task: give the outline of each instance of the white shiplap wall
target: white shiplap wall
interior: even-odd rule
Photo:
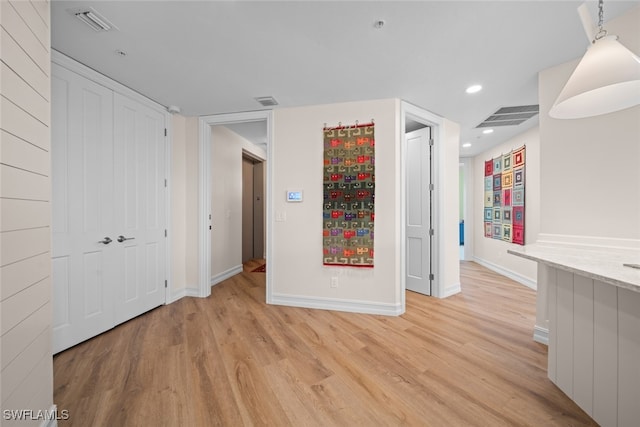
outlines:
[[[49,1],[0,0],[0,45],[0,276],[0,399],[2,407],[2,425],[40,425],[44,420],[18,421],[5,419],[5,410],[33,410],[36,416],[40,410],[49,410],[53,403],[53,389],[51,343],[50,188],[50,7]]]

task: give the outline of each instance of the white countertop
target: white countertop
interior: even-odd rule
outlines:
[[[628,289],[640,293],[640,269],[622,266],[626,263],[640,264],[640,251],[635,250],[601,249],[579,248],[568,246],[556,246],[539,244],[525,245],[520,249],[511,249],[506,252],[514,255],[578,274],[616,286]]]

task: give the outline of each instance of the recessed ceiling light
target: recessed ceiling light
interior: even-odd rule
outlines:
[[[472,146],[472,144],[468,142],[463,144],[462,145],[463,148],[468,148]]]
[[[484,131],[483,129],[483,134],[489,134],[494,132],[494,130],[492,129],[485,129]]]
[[[470,86],[466,89],[466,93],[471,94],[476,93],[482,90],[482,86],[477,84],[475,85]]]

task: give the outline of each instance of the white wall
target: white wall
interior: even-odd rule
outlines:
[[[192,295],[199,295],[198,286],[198,208],[199,204],[198,185],[199,180],[198,169],[198,155],[199,151],[198,142],[198,117],[188,117],[186,120],[186,133],[185,137],[186,145],[186,151],[185,155],[186,163],[186,256],[186,284],[188,289],[196,293]]]
[[[51,191],[50,168],[50,3],[43,1],[2,1],[0,17],[1,70],[0,93],[0,236],[0,391],[1,409],[49,410],[53,403],[53,376],[51,350],[51,323],[50,200]],[[3,419],[2,425],[37,426],[41,421],[17,422]]]
[[[444,118],[440,134],[440,146],[436,148],[438,155],[435,167],[438,174],[436,193],[438,193],[439,200],[436,204],[438,225],[436,229],[438,245],[435,256],[439,264],[440,284],[441,293],[438,297],[446,297],[460,292],[459,234],[459,154],[460,128],[458,124]]]
[[[180,115],[174,114],[171,120],[171,212],[170,236],[171,250],[171,300],[177,299],[182,291],[187,287],[186,252],[187,223],[186,216],[187,181],[186,176],[187,165],[186,160],[186,123],[186,118]]]
[[[171,291],[169,303],[185,296],[199,296],[197,279],[198,271],[198,264],[197,249],[198,243],[197,232],[198,186],[197,158],[198,154],[198,119],[174,114],[171,121],[171,225],[170,231],[171,245]]]
[[[539,75],[541,178],[541,240],[609,246],[640,247],[640,154],[640,106],[596,117],[570,120],[551,119],[547,113],[577,64],[577,60],[542,71]],[[625,14],[606,23],[605,27],[609,33],[618,35],[622,43],[636,54],[640,54],[640,7],[636,7]]]
[[[397,165],[400,140],[399,120],[399,101],[391,99],[274,110],[273,145],[270,158],[272,174],[271,191],[274,213],[270,225],[273,253],[267,254],[272,262],[272,288],[273,302],[294,305],[332,307],[341,310],[400,313],[399,250],[396,233],[399,223],[397,207],[399,175]],[[376,159],[375,249],[375,268],[323,267],[322,226],[323,182],[323,125],[336,126],[340,124],[369,123],[373,117],[375,121]],[[285,198],[286,189],[300,189],[304,191],[304,201],[300,203],[286,203]],[[330,278],[336,276],[339,282],[337,288],[330,288]],[[278,215],[286,215],[286,221],[274,221]]]
[[[521,247],[518,245],[491,238],[484,237],[484,162],[525,145],[526,149],[525,168],[525,244],[531,244],[537,240],[540,227],[540,144],[539,127],[534,127],[498,146],[484,152],[473,159],[473,174],[471,178],[473,182],[473,218],[468,219],[473,222],[473,236],[472,240],[474,259],[477,262],[531,287],[536,288],[537,273],[536,264],[522,258],[507,254],[507,250]]]
[[[211,204],[212,222],[211,245],[211,275],[213,284],[241,271],[242,267],[242,151],[246,151],[262,159],[266,159],[266,154],[263,150],[224,126],[213,126],[211,132],[212,139],[211,156]]]

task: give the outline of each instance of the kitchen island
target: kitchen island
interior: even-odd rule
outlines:
[[[507,251],[511,254],[538,262],[538,290],[546,294],[546,313],[548,317],[548,377],[598,423],[603,426],[640,426],[640,270],[623,264],[640,265],[640,251],[631,249],[598,249],[553,245],[535,244]]]

